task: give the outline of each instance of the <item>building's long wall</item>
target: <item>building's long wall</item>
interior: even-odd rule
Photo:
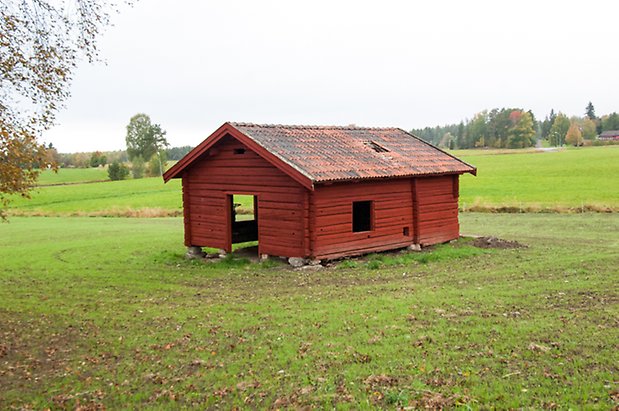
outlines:
[[[313,255],[318,258],[332,258],[403,247],[411,244],[413,240],[413,230],[412,195],[410,179],[370,181],[368,182],[335,184],[326,186],[318,186],[310,196],[310,233]],[[373,201],[373,230],[364,232],[353,232],[352,205],[356,201]]]

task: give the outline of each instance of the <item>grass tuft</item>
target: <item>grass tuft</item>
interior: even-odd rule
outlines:
[[[427,248],[420,252],[404,251],[397,253],[390,252],[380,253],[373,253],[361,258],[366,261],[364,265],[367,269],[374,270],[389,267],[404,266],[417,263],[420,264],[427,264],[431,262],[438,262],[472,257],[493,252],[491,249],[483,249],[470,245],[471,239],[462,238],[457,241],[452,243],[438,245]],[[338,265],[339,268],[354,268],[359,266],[359,261],[354,259],[341,261]]]

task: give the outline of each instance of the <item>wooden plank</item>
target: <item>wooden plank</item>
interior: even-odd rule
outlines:
[[[297,218],[293,220],[288,220],[267,218],[263,216],[260,220],[261,227],[268,229],[277,230],[292,230],[300,232],[303,232],[303,228],[304,226],[303,222],[302,217]]]
[[[294,239],[294,241],[289,241],[280,237],[264,234],[260,234],[259,244],[261,242],[260,246],[262,250],[266,250],[273,247],[285,248],[289,250],[294,250],[294,253],[298,255],[303,255],[303,248],[302,239]],[[284,254],[276,254],[282,256],[287,256]],[[272,254],[265,251],[264,252],[268,254]],[[289,257],[291,255],[286,255]]]
[[[314,255],[314,249],[316,242],[317,233],[316,232],[317,229],[316,216],[315,191],[310,191],[309,194],[309,235],[310,251],[310,255]]]
[[[302,221],[304,217],[304,213],[308,211],[307,209],[297,210],[299,209],[285,209],[271,208],[262,206],[260,211],[262,216],[260,217],[268,220],[285,221]]]
[[[293,181],[292,179],[273,167],[270,168],[266,167],[250,167],[224,168],[211,166],[205,169],[194,179],[217,179],[240,176],[249,177],[257,181],[264,177],[277,178],[288,181]]]
[[[192,187],[203,192],[207,191],[220,192],[220,193],[237,191],[240,193],[253,193],[257,194],[265,192],[278,193],[302,193],[302,187],[292,183],[269,183],[268,185],[263,181],[257,184],[253,184],[248,178],[243,181],[239,182],[230,181],[230,182],[223,181],[219,182],[214,181],[206,182],[192,183]]]
[[[360,244],[372,243],[375,241],[381,241],[385,239],[394,238],[400,240],[406,237],[402,233],[401,229],[396,232],[393,229],[387,228],[385,229],[379,229],[369,232],[364,232],[350,233],[345,235],[341,234],[326,234],[317,236],[316,247],[318,249],[327,245],[341,244],[345,247],[355,248]]]
[[[403,190],[399,191],[390,191],[377,193],[365,192],[362,194],[343,194],[340,196],[335,197],[327,196],[317,196],[316,203],[318,207],[326,206],[342,205],[356,201],[380,201],[387,200],[408,199],[410,192],[409,190]]]
[[[402,199],[398,198],[393,200],[387,200],[375,201],[374,207],[375,211],[379,211],[395,209],[403,209],[409,214],[413,204],[410,198],[403,197]],[[350,213],[352,210],[352,201],[345,204],[329,205],[324,204],[316,209],[317,216],[323,216],[341,214]]]
[[[188,174],[187,172],[182,178],[182,192],[183,210],[184,232],[184,243],[187,247],[191,246],[191,226],[190,203],[191,199],[189,183]]]
[[[337,198],[368,194],[377,194],[402,191],[402,192],[409,191],[408,182],[404,179],[398,179],[396,180],[387,180],[367,182],[352,183],[342,183],[325,186],[324,185],[316,186],[315,191],[318,198]]]
[[[310,190],[304,190],[304,205],[302,214],[303,230],[303,256],[306,257],[310,256],[311,252],[310,235],[309,217],[310,197]]]
[[[284,228],[276,227],[272,225],[265,225],[261,224],[259,228],[259,233],[262,238],[262,235],[282,238],[285,242],[286,240],[295,241],[303,241],[299,239],[301,239],[304,237],[302,229],[296,229]]]
[[[307,257],[307,255],[304,255],[301,248],[288,247],[284,245],[270,244],[261,245],[261,253],[270,255],[274,256],[295,257]]]
[[[452,191],[453,198],[457,200],[459,196],[459,175],[455,174],[457,175],[453,175],[452,177],[453,193]]]
[[[343,224],[352,224],[352,212],[347,212],[349,213],[321,216],[314,216],[314,227],[318,230],[323,227],[332,225]]]
[[[328,258],[333,259],[348,256],[359,255],[374,252],[383,251],[407,247],[407,246],[411,244],[410,240],[395,239],[389,240],[382,239],[374,243],[360,244],[356,247],[346,247],[334,245],[332,246],[322,247],[316,250],[315,257],[321,259]]]
[[[419,239],[419,221],[421,217],[419,208],[419,204],[417,196],[418,195],[417,184],[417,178],[410,178],[411,189],[412,209],[412,219],[413,225],[412,230],[413,242],[418,245]]]
[[[211,176],[207,178],[192,181],[192,184],[203,184],[207,187],[195,186],[199,189],[209,189],[221,191],[231,191],[235,190],[230,186],[250,186],[250,188],[245,191],[250,192],[256,191],[257,189],[276,188],[282,187],[289,191],[296,189],[299,192],[301,192],[299,185],[284,177],[254,177],[238,175],[239,176]]]
[[[189,205],[193,207],[195,206],[198,207],[222,207],[225,203],[225,199],[223,195],[213,196],[215,195],[210,195],[206,197],[191,196]]]

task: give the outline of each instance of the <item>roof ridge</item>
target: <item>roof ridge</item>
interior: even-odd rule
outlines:
[[[368,127],[353,125],[342,126],[332,125],[295,125],[273,124],[262,124],[243,122],[227,122],[236,127],[248,127],[271,128],[303,129],[328,130],[328,129],[343,130],[394,130],[399,129],[396,127]]]

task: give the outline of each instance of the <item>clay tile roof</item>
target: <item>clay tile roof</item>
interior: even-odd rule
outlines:
[[[371,128],[361,127],[265,125],[246,123],[230,123],[234,128],[301,173],[315,183],[342,180],[413,176],[418,175],[476,173],[476,168],[399,128]]]

